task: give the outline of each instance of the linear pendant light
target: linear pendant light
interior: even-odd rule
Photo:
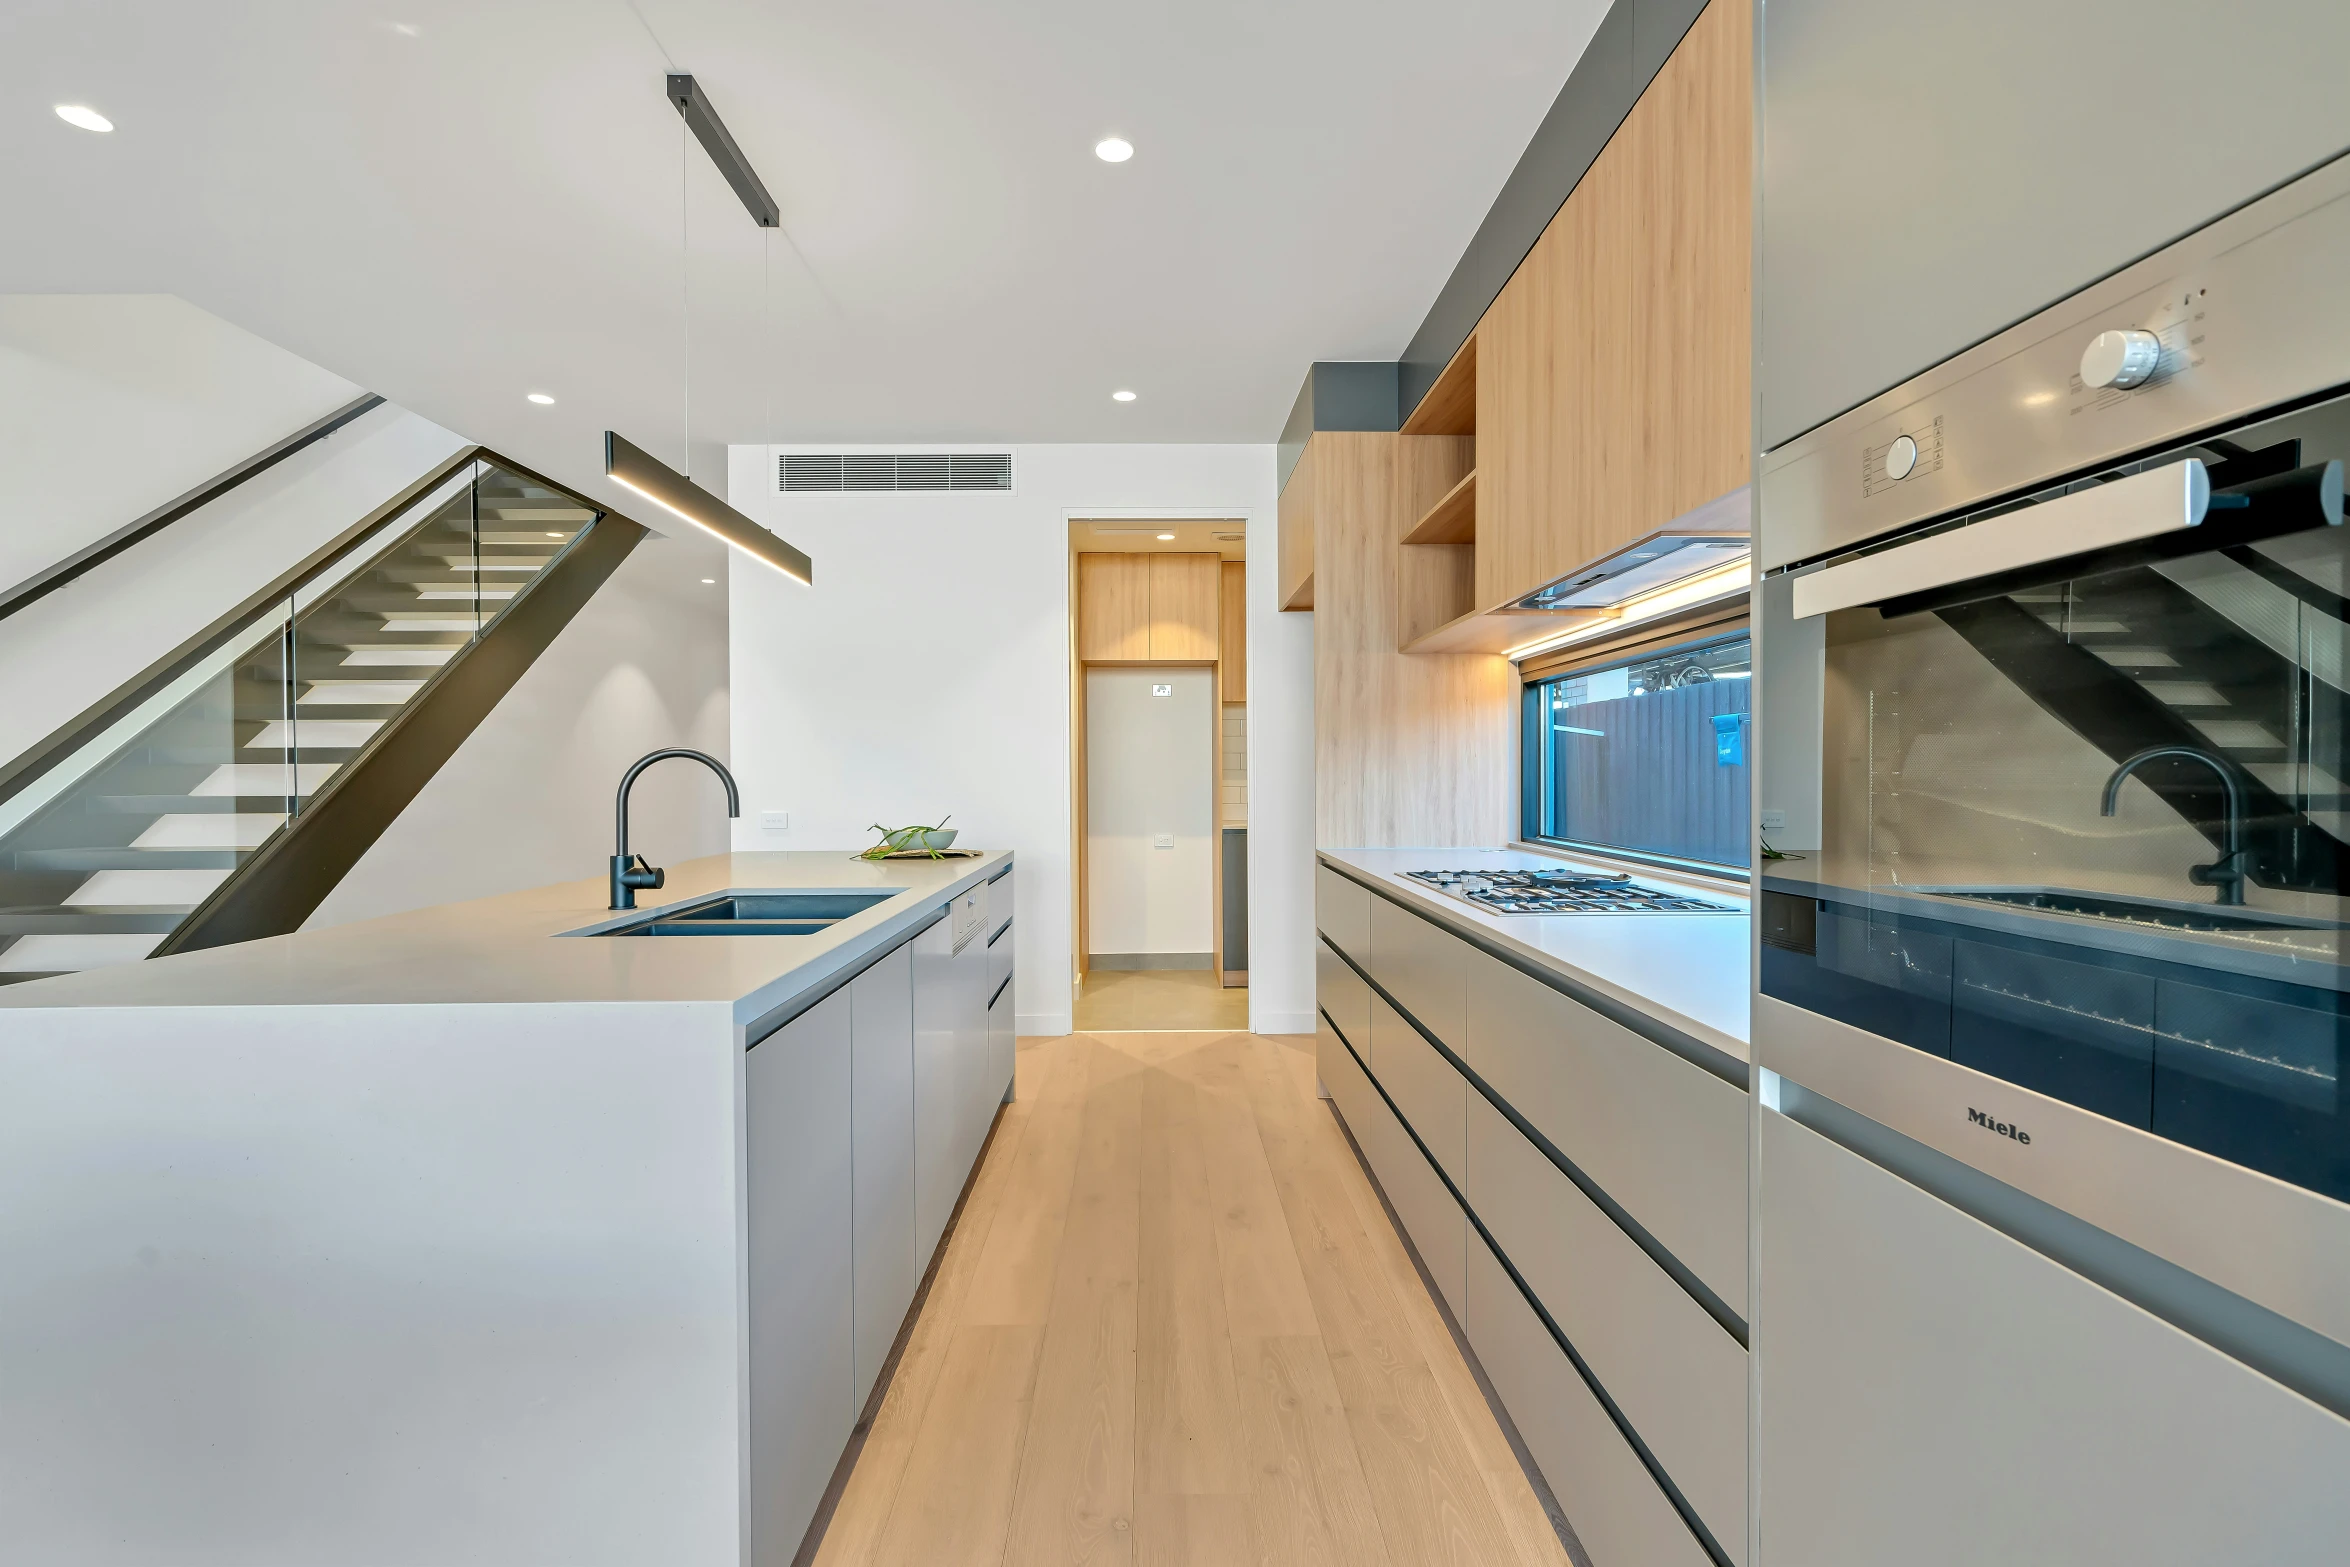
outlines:
[[[609,429],[604,435],[607,476],[675,515],[804,584],[812,584],[811,557]]]
[[[666,93],[759,227],[778,228],[780,220],[779,207],[745,157],[693,76],[685,73],[670,73],[666,79]]]

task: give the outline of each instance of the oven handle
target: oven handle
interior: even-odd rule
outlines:
[[[2191,458],[1866,555],[1794,579],[1792,612],[1797,620],[1909,595],[2199,526],[2209,512],[2212,493],[2208,471],[2202,460]]]

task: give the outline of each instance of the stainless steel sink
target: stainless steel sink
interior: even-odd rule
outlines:
[[[817,934],[836,923],[899,895],[895,892],[727,892],[693,903],[648,912],[639,919],[591,932],[602,936],[797,936]]]
[[[2185,932],[2208,933],[2273,933],[2285,931],[2330,931],[2344,928],[2336,922],[2242,908],[2118,896],[2066,889],[2036,888],[1932,886],[1912,889],[1922,893],[1972,899],[2039,911],[2084,916]]]

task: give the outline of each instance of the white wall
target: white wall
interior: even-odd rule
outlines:
[[[0,586],[19,582],[360,395],[362,389],[170,295],[8,295],[0,297]]]
[[[1271,565],[1276,484],[1272,446],[1020,446],[1016,495],[776,496],[773,447],[730,448],[731,502],[813,554],[816,585],[804,588],[741,556],[731,562],[733,757],[746,794],[738,846],[850,849],[871,841],[868,823],[934,821],[951,810],[968,843],[1018,853],[1018,1027],[1024,1035],[1067,1032],[1072,1005],[1072,786],[1068,528],[1071,517],[1199,515],[1248,518],[1252,560]],[[1286,628],[1251,646],[1251,899],[1260,869],[1275,901],[1261,929],[1251,913],[1252,1018],[1275,999],[1274,1023],[1293,1033],[1311,1028],[1311,928],[1297,926],[1310,901],[1311,810],[1310,654],[1296,655],[1302,628]],[[1259,590],[1270,595],[1271,571],[1250,570],[1253,639]],[[763,832],[760,811],[789,811],[788,832]],[[1266,720],[1307,727],[1269,741]]]
[[[464,444],[458,436],[412,413],[386,404],[48,596],[0,621],[0,762],[19,755],[357,521]],[[100,534],[137,514],[114,516]],[[14,479],[0,472],[0,488],[14,490]],[[56,550],[35,565],[46,565],[70,550]]]
[[[1086,671],[1088,953],[1109,955],[1186,954],[1208,958],[1213,952],[1214,865],[1211,855],[1211,823],[1214,812],[1215,672],[1209,669],[1094,668]]]
[[[1271,505],[1249,519],[1246,544],[1250,564],[1246,576],[1248,658],[1249,945],[1251,1029],[1266,1034],[1311,1034],[1316,1027],[1313,892],[1315,798],[1313,614],[1279,611],[1276,576],[1278,524]]]
[[[435,904],[603,875],[612,849],[612,799],[624,769],[645,752],[668,745],[687,745],[728,760],[726,572],[723,547],[694,535],[643,541],[312,915],[308,929]],[[705,768],[672,760],[647,770],[632,793],[632,848],[659,865],[727,850],[723,789]]]

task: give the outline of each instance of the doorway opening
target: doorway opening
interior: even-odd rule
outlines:
[[[1102,519],[1071,522],[1075,908],[1075,1027],[1080,1031],[1246,1029],[1246,875],[1245,540],[1239,520]]]

